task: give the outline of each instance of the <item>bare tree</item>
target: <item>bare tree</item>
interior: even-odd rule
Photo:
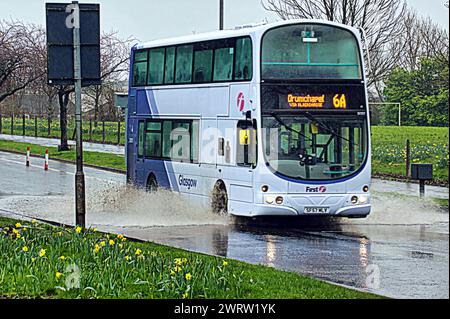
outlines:
[[[43,33],[42,29],[33,25],[15,21],[8,22],[6,21],[0,21],[0,102],[20,91],[26,88],[32,83],[44,75],[45,71],[35,66],[39,64],[40,53],[42,48],[41,40]]]
[[[398,21],[401,21],[406,12],[406,4],[404,0],[289,0],[261,0],[262,4],[265,9],[276,13],[283,19],[293,19],[297,18],[312,19],[323,19],[338,22],[358,28],[364,29],[367,36],[367,46],[370,53],[372,69],[369,75],[369,85],[375,89],[381,98],[382,83],[389,72],[396,63],[403,48],[401,47],[402,43],[395,41],[402,32],[403,25]]]
[[[92,86],[85,89],[84,93],[88,96],[94,111],[94,122],[96,127],[100,115],[104,117],[104,109],[106,98],[112,86],[111,83],[119,83],[126,80],[128,76],[131,43],[136,39],[130,38],[123,40],[118,37],[118,32],[113,31],[108,33],[103,33],[101,37],[101,73],[102,85]]]

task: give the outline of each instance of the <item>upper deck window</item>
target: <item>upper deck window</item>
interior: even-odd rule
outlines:
[[[252,42],[251,37],[247,37],[220,39],[166,47],[161,47],[135,51],[134,56],[134,63],[132,69],[132,86],[136,87],[150,85],[154,86],[159,85],[186,84],[197,83],[230,82],[251,81],[253,74],[253,59]]]
[[[341,28],[323,25],[300,24],[280,27],[270,30],[264,35],[262,43],[262,80],[327,79],[362,79],[361,62],[357,39],[351,32]]]

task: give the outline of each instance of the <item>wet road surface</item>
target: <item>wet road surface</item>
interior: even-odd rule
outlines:
[[[0,140],[10,141],[17,142],[33,144],[49,147],[58,147],[60,144],[60,139],[48,138],[24,136],[3,134],[0,134]],[[106,144],[94,143],[87,142],[83,141],[83,149],[86,151],[93,151],[103,153],[109,153],[119,155],[125,155],[125,150],[124,146]],[[71,146],[75,146],[75,140],[69,140],[68,143]]]
[[[449,233],[448,212],[442,210],[430,201],[422,201],[408,196],[416,194],[416,186],[380,181],[374,181],[374,209],[370,217],[363,220],[353,220],[272,218],[254,221],[242,219],[227,219],[212,215],[206,209],[188,204],[179,195],[162,193],[153,195],[125,187],[123,175],[86,168],[87,201],[88,209],[87,222],[101,230],[122,233],[128,236],[191,250],[269,266],[299,273],[396,298],[449,298]],[[74,219],[73,190],[75,166],[51,161],[49,171],[45,173],[41,159],[33,159],[31,167],[25,168],[23,156],[0,152],[0,214],[10,216],[11,212],[72,224]],[[436,197],[448,197],[448,189],[436,188],[428,194]]]

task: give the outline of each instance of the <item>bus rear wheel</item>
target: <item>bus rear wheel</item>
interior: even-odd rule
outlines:
[[[218,215],[227,215],[228,213],[228,197],[225,185],[221,180],[220,182],[216,183],[213,190],[212,195],[211,207],[213,212],[214,213]]]
[[[146,191],[152,193],[156,192],[158,189],[158,185],[155,177],[153,174],[149,176],[146,186]]]

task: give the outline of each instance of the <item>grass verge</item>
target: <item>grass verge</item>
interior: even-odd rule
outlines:
[[[0,296],[8,298],[145,298],[159,299],[172,298],[189,298],[262,299],[273,298],[277,299],[312,298],[328,299],[345,298],[381,298],[380,296],[348,289],[296,274],[231,260],[189,252],[148,242],[137,242],[127,239],[122,236],[99,233],[92,229],[86,230],[58,227],[34,222],[20,222],[12,219],[0,218]]]
[[[45,150],[49,149],[49,158],[61,160],[75,163],[76,159],[76,155],[75,150],[61,152],[55,147],[48,147],[25,143],[0,140],[0,150],[9,151],[25,154],[27,146],[31,146],[31,154],[42,156],[45,154]],[[124,156],[113,154],[85,151],[83,153],[83,159],[85,164],[110,169],[122,171],[126,171],[126,165]]]

